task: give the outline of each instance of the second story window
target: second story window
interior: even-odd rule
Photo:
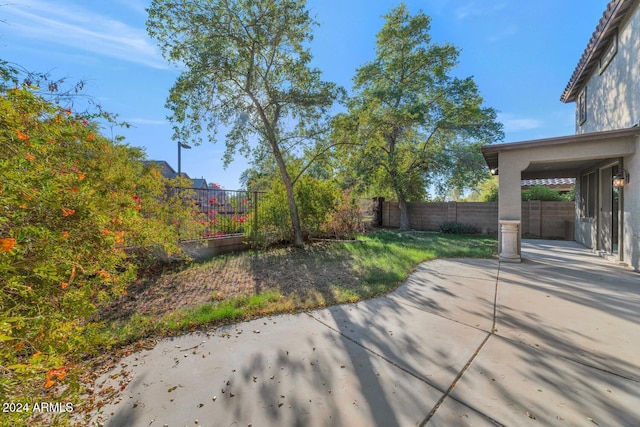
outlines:
[[[578,100],[578,124],[581,125],[585,123],[587,118],[587,101],[586,97],[587,95],[587,91],[586,86],[580,93]]]
[[[604,52],[600,58],[599,65],[599,73],[602,74],[616,54],[618,49],[618,36],[616,32],[613,36],[607,48]]]

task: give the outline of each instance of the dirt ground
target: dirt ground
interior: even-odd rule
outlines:
[[[268,290],[276,290],[286,296],[294,292],[302,298],[308,293],[320,293],[330,302],[332,285],[355,286],[359,281],[358,273],[352,265],[351,260],[332,256],[331,243],[319,242],[301,248],[280,248],[259,252],[247,252],[222,256],[200,263],[194,263],[188,266],[169,266],[165,272],[157,272],[149,277],[139,280],[127,289],[127,294],[100,309],[98,319],[111,321],[125,320],[136,313],[153,317],[160,316],[180,308],[193,307],[217,300],[256,294]]]

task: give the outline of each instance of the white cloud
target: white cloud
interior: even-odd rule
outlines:
[[[127,122],[132,124],[153,125],[164,125],[168,123],[166,120],[149,119],[143,118],[130,118],[125,120]]]
[[[8,4],[2,7],[3,19],[7,21],[8,30],[22,38],[40,41],[43,49],[51,50],[51,43],[96,55],[110,57],[159,69],[169,68],[159,51],[143,28],[136,28],[125,23],[85,9],[81,6],[60,2],[53,7],[50,3],[40,0],[25,0],[20,4]]]
[[[453,10],[457,19],[463,20],[469,17],[474,17],[492,14],[506,8],[508,3],[504,1],[498,2],[491,2],[472,0],[458,6]]]
[[[534,118],[526,118],[518,117],[512,114],[506,113],[499,113],[498,116],[498,121],[504,125],[504,132],[514,132],[528,130],[537,129],[542,127],[543,123],[542,121]]]

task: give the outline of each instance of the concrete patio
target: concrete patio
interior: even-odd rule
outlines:
[[[299,314],[271,317],[162,341],[152,350],[131,355],[96,384],[96,388],[125,386],[118,400],[94,414],[93,421],[104,420],[106,426],[388,426],[542,425],[547,426],[637,426],[640,422],[640,275],[608,263],[573,242],[524,241],[522,264],[499,263],[496,259],[440,260],[421,264],[404,285],[386,297]]]

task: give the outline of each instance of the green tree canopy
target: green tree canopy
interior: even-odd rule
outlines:
[[[166,58],[183,69],[169,95],[167,106],[172,112],[176,139],[199,144],[201,132],[206,131],[210,140],[215,142],[215,132],[221,124],[227,126],[225,162],[230,162],[237,148],[241,153],[261,155],[266,152],[273,156],[286,192],[292,223],[293,240],[296,245],[302,245],[302,235],[293,188],[295,181],[306,168],[299,168],[297,175],[289,168],[288,159],[297,158],[306,150],[320,153],[331,148],[325,144],[328,127],[327,113],[341,92],[335,84],[322,81],[319,70],[310,67],[311,55],[308,47],[314,22],[307,12],[304,0],[212,0],[192,1],[154,0],[149,8],[148,33],[157,40]],[[257,145],[250,144],[256,139]]]
[[[354,94],[349,105],[349,113],[336,118],[334,138],[355,143],[346,156],[347,169],[354,174],[370,178],[368,182],[390,191],[398,198],[401,213],[400,228],[409,229],[409,219],[406,201],[424,196],[426,186],[439,184],[447,189],[472,185],[484,177],[485,169],[479,147],[503,138],[502,127],[497,121],[494,109],[482,107],[482,99],[472,78],[459,79],[451,74],[458,61],[459,52],[453,45],[433,43],[430,34],[430,18],[421,12],[412,17],[404,4],[385,14],[385,24],[377,36],[375,59],[359,68],[354,79]]]

